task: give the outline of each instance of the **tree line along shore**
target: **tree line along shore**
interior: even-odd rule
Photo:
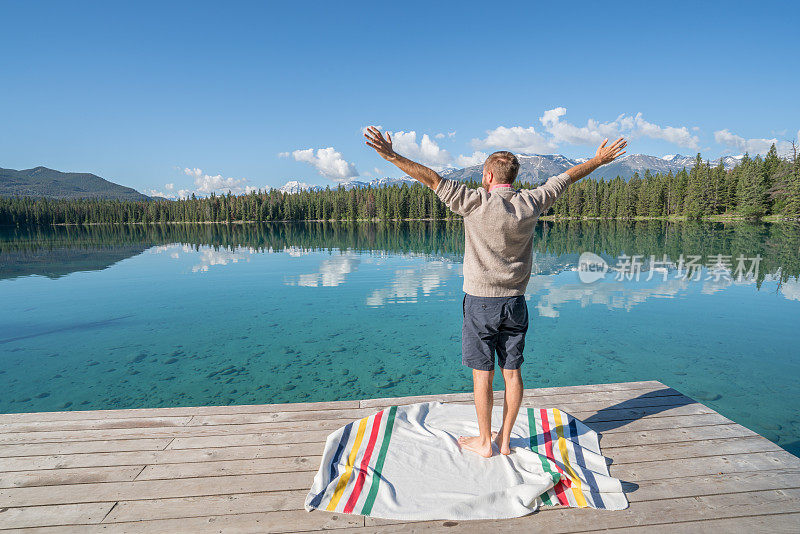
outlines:
[[[129,201],[94,199],[53,199],[22,197],[0,197],[0,224],[11,225],[174,223],[219,223],[287,221],[370,220],[442,220],[461,219],[443,204],[430,189],[421,184],[405,184],[346,189],[342,187],[286,193],[278,190],[258,191],[240,195],[227,194],[172,200]],[[720,164],[712,166],[698,154],[693,168],[675,173],[637,173],[627,181],[619,177],[610,180],[586,178],[570,186],[543,217],[553,219],[702,219],[723,220],[730,219],[765,220],[800,219],[800,159],[795,155],[789,160],[778,157],[774,144],[765,156],[752,158],[747,155],[732,169],[726,169]],[[512,186],[516,188],[532,188],[531,183],[515,181]],[[481,186],[478,181],[466,181],[469,187]]]

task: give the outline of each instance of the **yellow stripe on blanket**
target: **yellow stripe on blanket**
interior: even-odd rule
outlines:
[[[563,431],[562,421],[560,412],[557,408],[553,408],[553,411],[558,439],[558,446],[565,466],[569,473],[574,484],[571,488],[577,503],[581,507],[587,507],[588,504],[582,492],[580,479],[571,466],[568,457],[568,453]]]
[[[354,444],[347,461],[345,471],[339,480],[334,493],[326,509],[328,511],[334,511],[343,494],[353,470],[354,463],[364,435],[368,417],[360,420]]]

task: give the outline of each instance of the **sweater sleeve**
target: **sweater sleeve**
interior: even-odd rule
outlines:
[[[564,192],[570,183],[570,176],[565,172],[555,176],[551,177],[543,184],[533,189],[526,190],[530,196],[535,210],[538,216],[544,214]]]
[[[476,189],[469,188],[464,184],[460,182],[442,177],[435,192],[438,197],[451,211],[464,217],[479,207],[482,201],[482,197]]]

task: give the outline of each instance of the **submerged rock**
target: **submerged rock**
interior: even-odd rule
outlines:
[[[714,401],[718,400],[722,398],[722,394],[708,392],[703,390],[698,390],[691,396],[697,400],[708,401]]]

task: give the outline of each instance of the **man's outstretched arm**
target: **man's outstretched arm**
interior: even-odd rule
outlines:
[[[612,161],[621,155],[625,153],[624,149],[628,142],[621,137],[608,147],[605,146],[608,140],[607,138],[598,149],[595,157],[581,164],[575,166],[564,172],[570,175],[571,180],[570,183],[573,183],[588,175],[599,167]]]
[[[436,191],[441,179],[438,173],[427,167],[404,157],[393,151],[391,138],[387,131],[387,139],[384,139],[382,133],[374,127],[370,126],[364,136],[368,139],[365,143],[375,149],[381,157],[394,164],[409,176],[416,179],[424,185]]]

